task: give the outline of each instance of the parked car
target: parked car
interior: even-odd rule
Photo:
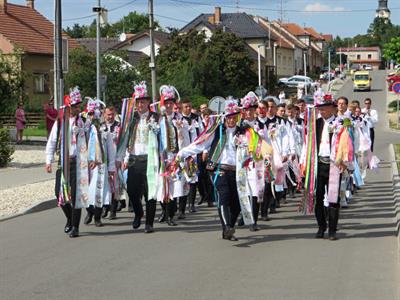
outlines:
[[[320,80],[323,80],[328,81],[330,76],[330,80],[333,80],[335,77],[335,73],[336,72],[332,71],[329,73],[327,72],[320,74]]]
[[[283,86],[292,87],[296,87],[296,89],[299,85],[303,86],[307,85],[308,89],[309,87],[310,89],[313,84],[313,80],[306,76],[297,75],[287,78],[283,78],[279,79],[278,84],[279,87],[285,87]]]
[[[365,65],[363,65],[363,69],[366,70],[370,71],[373,70],[372,66],[367,64]]]
[[[355,72],[361,70],[361,66],[357,64],[353,64],[350,68],[350,75],[354,75]]]
[[[387,80],[388,84],[388,90],[391,91],[392,91],[392,87],[395,82],[400,82],[400,70],[394,73],[389,74],[386,80]]]

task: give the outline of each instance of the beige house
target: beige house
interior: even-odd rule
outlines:
[[[27,76],[24,87],[24,91],[30,107],[39,107],[53,95],[53,71],[54,67],[53,56],[53,49],[54,45],[53,38],[53,24],[34,9],[34,0],[26,0],[26,6],[12,4],[5,0],[0,0],[0,49],[1,55],[6,56],[8,59],[16,61],[20,68]],[[67,39],[69,48],[79,47],[77,43],[66,35],[64,35],[65,46]]]
[[[277,78],[293,76],[296,71],[296,61],[295,57],[296,45],[288,39],[281,34],[279,28],[276,27],[270,22],[264,18],[255,15],[254,19],[255,21],[265,28],[265,29],[272,38],[272,42],[267,49],[271,52],[271,56],[273,59],[273,65],[276,71]]]
[[[379,47],[355,47],[351,48],[338,48],[336,52],[337,54],[341,53],[347,56],[349,65],[360,65],[362,66],[367,65],[371,65],[374,70],[378,70],[382,63],[381,50]]]

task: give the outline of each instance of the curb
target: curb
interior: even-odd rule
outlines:
[[[6,221],[21,216],[28,214],[39,212],[49,209],[57,207],[57,199],[53,199],[49,200],[45,200],[32,206],[28,208],[23,211],[16,214],[3,217],[0,217],[0,222]]]
[[[399,249],[400,247],[400,210],[399,212],[400,206],[400,178],[399,171],[397,167],[396,157],[395,154],[394,145],[390,144],[389,148],[389,152],[391,161],[392,172],[393,190],[394,195],[395,213],[396,213],[395,218],[398,241]]]

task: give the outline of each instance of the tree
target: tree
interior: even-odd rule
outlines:
[[[158,80],[159,84],[171,84],[175,86],[183,97],[202,99],[205,97],[210,98],[217,95],[224,96],[232,95],[239,97],[256,87],[257,83],[257,77],[254,67],[254,62],[250,59],[247,46],[244,41],[232,33],[228,33],[217,30],[208,41],[204,33],[193,30],[181,36],[178,32],[173,32],[170,38],[170,42],[160,48],[160,52],[156,59]],[[151,78],[148,66],[148,59],[138,67],[141,76],[149,82]]]
[[[24,83],[26,75],[21,71],[20,66],[20,62],[22,58],[22,54],[18,50],[14,53],[5,55],[0,52],[0,113],[9,113],[14,112],[17,103],[25,100],[24,88]]]
[[[123,17],[118,21],[112,24],[109,23],[102,26],[100,30],[102,37],[118,37],[122,32],[131,33],[137,33],[141,31],[145,30],[149,28],[149,18],[147,14],[140,14],[134,11]],[[74,24],[72,28],[68,27],[64,30],[73,38],[96,38],[96,20],[94,19],[90,25],[84,25]],[[159,22],[155,20],[154,23],[155,28],[161,29]]]
[[[121,102],[121,98],[129,97],[132,93],[133,89],[133,82],[137,80],[137,70],[131,66],[126,62],[127,58],[127,54],[126,51],[106,52],[102,57],[102,62],[101,66],[102,70],[102,74],[107,76],[107,82],[105,90],[106,99],[101,99],[106,101],[107,104],[119,105]],[[65,78],[65,83],[66,91],[75,86],[79,86],[82,96],[96,97],[96,60],[95,55],[82,48],[77,48],[71,51],[69,59],[70,68]]]
[[[387,42],[384,46],[383,53],[383,57],[387,60],[392,60],[398,63],[400,63],[400,36],[398,36],[392,38],[388,44]]]

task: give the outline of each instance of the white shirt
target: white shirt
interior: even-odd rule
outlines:
[[[147,120],[149,114],[148,110],[146,113],[142,114],[139,113],[139,121],[137,127],[136,134],[134,142],[134,146],[131,153],[127,148],[124,160],[125,163],[128,163],[130,154],[131,155],[147,155],[148,135],[149,128]]]
[[[226,130],[226,142],[220,156],[219,163],[234,166],[236,165],[236,154],[235,135],[236,127],[231,128],[227,127]],[[201,144],[197,145],[193,143],[188,146],[181,149],[178,154],[179,157],[185,158],[201,153],[205,150],[209,150],[214,139],[215,133]]]
[[[322,132],[320,144],[319,151],[318,155],[322,157],[329,157],[331,153],[330,146],[329,129],[329,125],[334,121],[335,117],[333,114],[331,117],[326,120],[324,118],[324,126]]]
[[[46,153],[46,164],[50,164],[55,161],[54,160],[54,154],[56,150],[57,146],[57,130],[59,122],[54,122],[52,129],[47,141],[45,153]],[[76,117],[70,117],[69,121],[70,121],[69,131],[70,135],[69,154],[70,157],[76,157],[76,144],[72,141],[76,140],[72,138],[73,126],[74,128],[75,124]],[[59,134],[61,137],[61,129],[60,127]]]
[[[365,117],[364,118],[369,122],[370,128],[374,128],[375,126],[378,122],[378,115],[377,111],[373,109],[369,109],[369,113],[368,115],[368,110],[365,108],[363,108],[361,112],[365,114]]]

